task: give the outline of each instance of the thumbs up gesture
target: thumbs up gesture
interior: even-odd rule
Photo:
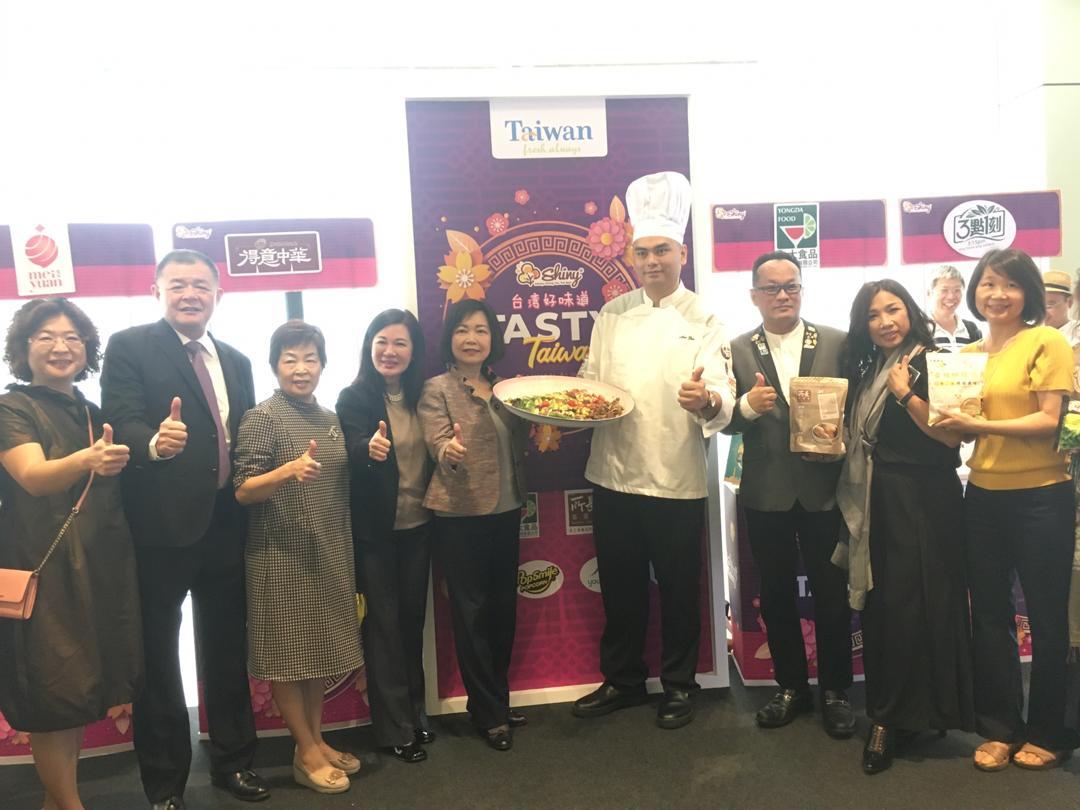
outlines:
[[[321,469],[321,463],[315,460],[317,449],[317,441],[311,439],[307,450],[296,459],[290,463],[292,476],[300,483],[308,483],[316,480],[319,476]]]
[[[747,403],[756,413],[762,414],[774,410],[777,398],[777,392],[773,387],[765,385],[765,376],[757,371],[755,385],[745,394]]]
[[[380,420],[378,424],[378,430],[372,437],[369,442],[369,456],[373,461],[381,462],[387,459],[392,444],[387,435],[387,426],[385,421]]]
[[[86,465],[88,469],[98,475],[107,476],[116,476],[128,462],[130,454],[127,445],[113,444],[113,432],[111,426],[106,423],[103,427],[103,435],[91,447],[86,449]]]
[[[705,367],[699,366],[691,373],[689,380],[682,383],[678,392],[678,401],[680,406],[690,412],[696,413],[707,407],[710,402],[710,394],[705,384],[701,379]]]
[[[454,422],[453,427],[453,438],[445,445],[443,453],[443,458],[451,464],[458,464],[464,461],[467,454],[467,449],[463,442],[462,434],[460,424]]]
[[[160,423],[156,445],[156,450],[159,456],[165,458],[177,455],[185,449],[187,438],[187,427],[181,420],[181,397],[174,397],[171,403],[169,416]]]

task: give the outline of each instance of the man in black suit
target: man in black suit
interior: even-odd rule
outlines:
[[[840,376],[844,333],[826,326],[816,326],[801,319],[802,281],[798,259],[784,251],[762,254],[753,264],[751,299],[762,315],[762,325],[731,342],[738,399],[731,422],[724,432],[743,435],[743,470],[740,493],[752,554],[761,578],[761,608],[779,690],[757,714],[756,723],[764,729],[788,725],[799,713],[813,710],[800,617],[796,605],[797,558],[802,555],[814,597],[816,649],[824,728],[833,738],[850,738],[856,723],[846,692],[852,681],[851,642],[846,573],[829,562],[839,536],[841,518],[834,498],[842,460],[818,454],[796,454],[789,451],[790,415],[787,394],[793,376]]]
[[[125,509],[136,545],[146,663],[146,689],[133,706],[134,742],[146,796],[157,810],[184,810],[183,795],[190,767],[191,739],[179,665],[178,640],[182,604],[189,590],[193,595],[196,643],[209,727],[212,782],[241,799],[256,801],[270,796],[264,781],[250,770],[256,742],[246,667],[246,613],[243,564],[244,514],[234,497],[229,452],[243,413],[255,404],[250,361],[233,348],[212,338],[205,330],[222,293],[212,259],[196,251],[180,250],[167,254],[158,264],[152,292],[165,307],[162,321],[117,332],[109,341],[101,380],[103,407],[119,441],[131,446],[131,461],[122,479]]]

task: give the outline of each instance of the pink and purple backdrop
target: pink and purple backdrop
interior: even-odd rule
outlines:
[[[593,320],[604,302],[637,286],[626,252],[633,238],[623,198],[628,184],[641,175],[672,169],[689,175],[687,103],[685,98],[607,99],[608,156],[541,160],[493,158],[487,101],[412,101],[407,106],[419,316],[428,344],[428,373],[441,373],[436,351],[444,313],[451,303],[464,297],[485,299],[498,314],[506,332],[506,356],[494,369],[503,377],[532,374],[575,374],[587,350]],[[510,674],[512,691],[599,682],[598,643],[604,620],[599,593],[585,583],[595,576],[595,555],[587,506],[589,485],[582,476],[592,431],[544,427],[532,429],[526,464],[536,512],[524,516],[520,558],[522,569],[546,571],[549,582],[538,594],[520,597],[516,640]],[[456,663],[444,580],[436,569],[434,583],[438,697],[444,699],[464,694]],[[703,580],[703,627],[699,672],[714,671],[707,565]],[[653,674],[657,672],[658,646],[654,616],[647,657]],[[683,283],[693,288],[692,257],[683,274]]]

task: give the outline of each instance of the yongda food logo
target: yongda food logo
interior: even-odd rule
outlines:
[[[1008,248],[1016,237],[1016,222],[1011,213],[1004,207],[994,202],[986,200],[969,200],[955,207],[946,215],[943,228],[943,235],[950,246],[961,255],[972,257],[981,257],[989,248]]]
[[[533,599],[547,598],[557,592],[562,586],[564,579],[563,571],[556,565],[546,560],[532,560],[521,565],[518,569],[518,591],[521,596]]]
[[[777,250],[792,251],[798,249],[818,248],[818,204],[804,204],[774,205],[775,227],[775,245]]]

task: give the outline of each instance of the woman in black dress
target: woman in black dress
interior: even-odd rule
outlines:
[[[373,728],[377,743],[403,762],[422,762],[428,756],[422,745],[435,740],[426,718],[422,647],[430,563],[429,530],[431,514],[422,504],[432,469],[416,409],[423,383],[424,338],[416,317],[406,311],[391,308],[375,316],[364,337],[358,377],[340,393],[336,409],[345,435],[351,475],[352,522],[358,589],[365,594],[367,609],[363,632]]]
[[[864,284],[853,302],[845,367],[850,381],[848,453],[837,496],[851,535],[849,575],[853,607],[862,610],[867,715],[874,720],[863,755],[863,770],[871,775],[889,767],[897,741],[929,729],[974,728],[969,624],[965,577],[962,485],[957,477],[959,434],[927,426],[929,413],[925,351],[935,349],[928,321],[903,286],[889,279]]]
[[[93,481],[81,508],[40,573],[38,596],[29,620],[0,619],[0,709],[12,727],[30,734],[35,764],[45,791],[44,807],[48,810],[82,809],[75,778],[84,725],[102,719],[110,708],[133,701],[142,681],[141,633],[133,545],[123,512],[117,476],[129,459],[127,446],[113,444],[111,426],[102,423],[99,409],[85,400],[73,384],[98,370],[100,342],[96,328],[79,308],[65,299],[34,299],[18,310],[7,333],[5,358],[14,377],[30,385],[11,385],[0,401],[0,568],[32,569],[39,565],[93,473]]]

